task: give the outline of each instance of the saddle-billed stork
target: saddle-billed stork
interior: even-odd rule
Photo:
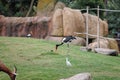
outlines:
[[[29,34],[26,35],[27,38],[29,38],[33,35],[29,33]]]
[[[63,38],[61,43],[60,44],[56,44],[56,48],[55,48],[57,52],[58,47],[64,44],[64,43],[68,43],[67,47],[68,46],[69,48],[69,43],[73,41],[71,40],[77,39],[75,37],[71,36],[67,36]]]
[[[26,35],[27,38],[31,38],[32,36],[32,31],[29,31],[31,32]]]

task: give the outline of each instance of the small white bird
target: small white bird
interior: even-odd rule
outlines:
[[[66,65],[68,66],[72,66],[72,65],[68,59],[68,57],[66,57]]]

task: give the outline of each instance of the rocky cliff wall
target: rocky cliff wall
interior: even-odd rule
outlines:
[[[23,17],[25,18],[21,17],[8,17],[0,16],[0,36],[9,36],[20,37],[24,37],[28,34],[31,33],[32,35],[32,37],[37,38],[45,38],[49,33],[49,25],[48,27],[50,19],[49,17],[45,17],[41,18],[37,16],[35,17]]]

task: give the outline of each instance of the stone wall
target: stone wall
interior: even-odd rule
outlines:
[[[27,34],[31,33],[32,35],[32,37],[37,38],[45,38],[49,33],[49,25],[50,19],[49,17],[45,17],[41,18],[37,16],[35,17],[8,17],[0,16],[0,36],[8,36],[21,37],[25,37]]]

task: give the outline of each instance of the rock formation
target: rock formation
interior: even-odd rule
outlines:
[[[88,14],[88,33],[93,35],[97,35],[97,29],[98,17],[90,14],[84,13],[83,15],[85,20]],[[102,36],[107,36],[108,34],[108,26],[107,22],[102,20],[99,18],[99,28],[100,26],[99,33],[100,31],[99,35]],[[89,36],[89,38],[97,38],[95,37]]]
[[[86,32],[86,28],[85,24],[86,25],[85,23],[87,14],[86,13],[82,14],[81,11],[80,11],[76,9],[71,9],[66,7],[63,9],[58,9],[54,12],[52,20],[52,31],[51,35],[56,36],[64,36],[75,35],[74,32],[83,33],[85,33]],[[88,14],[88,30],[89,34],[97,35],[97,23],[98,17],[90,14]],[[99,18],[100,30],[100,36],[106,36],[108,33],[108,26],[107,22],[104,21]],[[77,36],[85,38],[85,35],[83,34],[79,35],[77,35]],[[95,38],[97,37],[93,37],[89,36],[89,38]]]
[[[81,12],[78,10],[76,10],[68,8],[64,8],[63,11],[63,24],[64,36],[74,35],[74,32],[84,32],[85,30],[85,25],[84,27],[85,23],[84,25],[84,19]]]
[[[37,16],[35,17],[8,17],[0,16],[0,24],[1,22],[0,29],[0,36],[9,36],[20,37],[24,37],[28,34],[31,33],[32,35],[32,37],[37,38],[44,38],[48,35],[49,31],[49,27],[48,27],[50,19],[51,18],[45,17],[41,18]]]
[[[117,44],[117,41],[114,39],[100,39],[99,44],[100,49],[101,48],[108,49],[113,49],[117,51],[119,54],[119,48]],[[93,51],[95,51],[95,48],[97,48],[98,44],[96,39],[95,41],[89,44],[88,47],[90,49]]]
[[[54,36],[63,36],[63,20],[62,9],[57,9],[54,13],[53,17],[52,18],[52,30],[51,35]]]

